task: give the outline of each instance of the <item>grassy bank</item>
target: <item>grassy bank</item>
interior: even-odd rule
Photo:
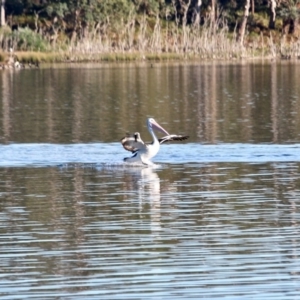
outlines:
[[[13,32],[8,28],[0,28],[0,40],[3,50],[0,54],[0,60],[3,65],[12,60],[25,64],[34,64],[60,62],[99,62],[104,61],[108,62],[121,61],[156,61],[197,59],[204,60],[220,59],[225,60],[260,57],[285,58],[298,58],[300,54],[300,42],[294,40],[275,31],[266,33],[248,32],[243,44],[238,41],[236,31],[230,32],[225,22],[218,21],[212,25],[209,21],[200,27],[168,25],[159,19],[151,23],[144,18],[139,21],[138,26],[133,23],[124,24],[116,31],[109,27],[101,29],[101,34],[97,31],[87,32],[84,38],[72,42],[64,37],[58,36],[55,42],[27,28],[20,28],[17,32]]]
[[[228,55],[205,54],[189,53],[149,53],[129,52],[95,53],[70,53],[66,51],[64,52],[48,52],[46,53],[30,51],[26,52],[22,51],[14,51],[14,60],[19,62],[22,64],[30,64],[37,65],[43,63],[70,63],[74,62],[78,63],[97,62],[122,62],[145,61],[153,62],[158,61],[168,61],[191,60],[226,60],[248,58],[262,57],[259,55],[244,55],[245,51],[242,51],[238,54],[232,56]],[[0,52],[0,64],[4,64],[8,62],[10,57],[10,53]],[[265,54],[263,57],[268,57]]]
[[[62,63],[75,62],[79,63],[90,62],[115,62],[150,61],[174,61],[179,60],[194,59],[200,56],[195,55],[186,55],[178,53],[150,53],[128,52],[124,52],[120,53],[116,52],[108,53],[87,53],[73,52],[71,53],[67,51],[53,52],[18,51],[14,51],[14,61],[18,61],[22,64],[34,64],[34,65],[42,63]],[[11,56],[10,52],[0,52],[0,64],[4,64],[9,62]]]

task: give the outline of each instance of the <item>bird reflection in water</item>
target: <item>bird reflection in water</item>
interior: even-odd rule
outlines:
[[[157,173],[151,168],[143,168],[141,171],[141,175],[138,181],[138,186],[139,204],[140,212],[142,212],[142,205],[147,201],[150,205],[151,230],[153,235],[157,238],[159,236],[161,228],[161,204],[160,183],[160,179]]]
[[[154,238],[158,238],[160,234],[161,228],[161,194],[160,179],[157,173],[154,168],[128,168],[124,171],[126,175],[127,189],[135,191],[137,196],[138,206],[140,218],[143,219],[149,214],[145,211],[150,205],[150,225],[152,234]]]

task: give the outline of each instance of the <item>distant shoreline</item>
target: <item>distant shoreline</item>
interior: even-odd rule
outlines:
[[[128,52],[120,53],[116,52],[108,53],[80,53],[58,52],[46,52],[24,51],[17,51],[12,54],[2,52],[0,65],[4,66],[9,65],[9,67],[14,67],[16,63],[23,65],[38,66],[43,63],[80,63],[123,62],[147,62],[151,63],[158,62],[174,62],[183,61],[188,62],[199,61],[203,62],[208,61],[247,61],[263,59],[268,60],[274,60],[278,61],[283,60],[299,60],[298,57],[289,56],[285,57],[281,56],[263,55],[255,56],[245,50],[245,52],[238,55],[228,54],[227,56],[223,55],[210,55],[193,54],[171,53],[156,53]]]

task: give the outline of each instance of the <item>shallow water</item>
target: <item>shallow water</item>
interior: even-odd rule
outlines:
[[[55,69],[23,70],[19,73],[2,73],[1,129],[2,142],[0,148],[0,299],[242,299],[298,299],[300,295],[300,236],[299,231],[300,167],[298,102],[297,66],[268,65],[225,65],[179,66],[155,66],[154,70],[145,70],[145,66],[121,66],[77,69],[61,67]],[[118,142],[126,130],[133,131],[139,130],[146,137],[144,109],[152,96],[150,112],[168,130],[191,135],[187,142],[162,145],[152,167],[124,164],[123,158],[130,155]],[[164,108],[169,106],[155,98],[154,86],[161,99],[170,99],[169,112]],[[133,107],[136,118],[125,119]],[[270,74],[274,85],[269,85]],[[285,82],[289,75],[290,86]]]

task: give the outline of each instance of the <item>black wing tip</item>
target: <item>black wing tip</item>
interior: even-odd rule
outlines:
[[[184,135],[171,135],[164,137],[160,139],[159,140],[160,144],[173,141],[182,141],[188,139],[189,137],[188,135],[182,136]]]
[[[177,140],[180,141],[186,140],[191,136],[188,135],[179,135],[173,138]]]
[[[174,136],[173,140],[182,141],[187,139],[190,137],[187,135],[176,135],[178,136]]]

